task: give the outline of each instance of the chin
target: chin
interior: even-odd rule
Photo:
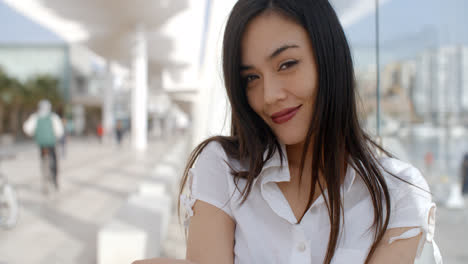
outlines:
[[[276,136],[279,142],[285,145],[294,145],[302,143],[305,141],[306,135],[292,134],[280,134],[276,133]]]

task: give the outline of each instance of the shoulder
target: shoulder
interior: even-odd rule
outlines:
[[[379,163],[380,163],[383,174],[387,182],[389,188],[397,189],[409,184],[409,183],[427,191],[429,191],[429,187],[425,179],[420,170],[411,164],[394,158],[385,157],[379,159]]]
[[[399,187],[401,180],[397,179],[395,176],[401,179],[417,186],[426,190],[429,190],[426,180],[421,173],[421,171],[411,164],[394,158],[385,157],[380,159],[379,162],[382,167],[384,176],[389,181],[390,187]]]
[[[204,146],[200,151],[197,157],[195,162],[190,170],[190,172],[198,176],[195,178],[204,178],[208,181],[213,180],[213,178],[225,178],[220,176],[223,174],[229,174],[230,170],[230,165],[225,151],[220,143],[215,141],[211,141]]]
[[[196,166],[201,163],[205,164],[218,163],[227,159],[226,154],[222,146],[219,142],[214,141],[210,141],[212,142],[207,143],[200,152],[195,165]]]
[[[206,144],[199,154],[196,162],[194,167],[207,166],[217,168],[232,169],[237,170],[240,168],[240,164],[238,160],[234,159],[229,156],[220,142],[213,140]]]
[[[202,153],[205,155],[211,155],[224,157],[226,155],[221,143],[218,142],[213,140],[206,144],[201,153]]]

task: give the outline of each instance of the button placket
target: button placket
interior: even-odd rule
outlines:
[[[305,236],[303,228],[300,224],[296,224],[292,226],[293,237],[293,241],[291,259],[290,263],[310,263],[311,259],[309,244],[309,243]]]

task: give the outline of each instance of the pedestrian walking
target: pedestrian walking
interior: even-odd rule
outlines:
[[[100,143],[102,143],[103,133],[104,135],[104,130],[102,124],[103,123],[99,123],[96,128],[96,132]]]
[[[116,126],[115,131],[117,143],[120,147],[121,144],[124,132],[124,130],[123,125],[121,120],[118,120]]]

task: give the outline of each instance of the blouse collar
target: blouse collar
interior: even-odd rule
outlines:
[[[273,155],[264,165],[259,176],[254,180],[254,185],[257,180],[261,179],[261,185],[265,184],[269,182],[289,182],[291,178],[290,177],[289,167],[286,148],[285,144],[279,143],[283,154],[283,165],[281,168],[281,156],[277,148]],[[350,159],[347,166],[346,173],[342,187],[343,187],[343,191],[348,192],[354,182],[356,175],[355,171],[351,163]],[[268,149],[264,153],[263,158],[266,159],[268,154]]]

